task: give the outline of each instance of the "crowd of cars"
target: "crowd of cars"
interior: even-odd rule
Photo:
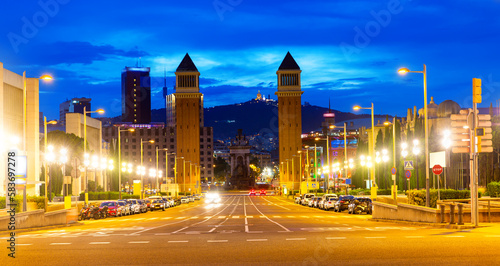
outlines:
[[[108,216],[119,217],[129,215],[144,213],[151,211],[155,211],[159,210],[164,211],[168,208],[174,207],[181,204],[185,204],[199,200],[204,197],[202,194],[195,194],[193,195],[176,198],[169,196],[151,196],[146,199],[130,199],[107,201],[100,202],[99,209],[107,209],[106,214],[103,218],[110,217]]]
[[[342,212],[346,210],[350,214],[359,214],[363,213],[372,214],[372,202],[370,198],[366,197],[355,197],[351,195],[343,195],[339,196],[335,194],[325,194],[321,196],[317,196],[312,193],[307,193],[300,196],[295,197],[295,203],[310,207],[317,208],[327,211],[332,210],[336,212]]]

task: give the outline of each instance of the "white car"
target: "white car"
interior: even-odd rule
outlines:
[[[327,199],[331,197],[333,197],[338,198],[337,194],[324,194],[321,199],[318,203],[318,208],[320,209],[324,209],[324,204]]]
[[[131,213],[133,214],[137,214],[141,213],[141,206],[139,202],[135,199],[130,199],[126,201],[131,204]]]
[[[333,209],[335,204],[338,199],[338,197],[330,197],[326,199],[323,204],[323,208],[324,210],[329,211],[331,209]]]
[[[222,200],[221,199],[218,193],[207,193],[205,200],[205,203],[218,203]]]
[[[181,197],[181,204],[188,204],[189,202],[189,198],[187,197]]]
[[[303,197],[301,201],[301,205],[304,205],[305,206],[309,204],[309,201],[313,199],[315,195],[312,193],[306,193],[308,194],[304,194]]]

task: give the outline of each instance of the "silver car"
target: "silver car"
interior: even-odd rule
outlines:
[[[301,202],[301,205],[309,205],[309,201],[313,199],[315,195],[311,193],[306,193],[308,194],[304,194]]]
[[[338,197],[329,197],[323,204],[323,209],[327,211],[330,211],[328,210],[333,209],[335,204],[338,199]]]
[[[141,208],[140,204],[139,204],[137,199],[128,199],[127,202],[128,203],[130,204],[131,214],[137,214],[141,213]]]
[[[127,201],[122,200],[118,200],[117,202],[118,206],[118,209],[120,209],[119,214],[120,212],[120,216],[129,215],[131,214],[131,205],[126,202]]]

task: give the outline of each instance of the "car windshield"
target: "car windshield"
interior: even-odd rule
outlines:
[[[102,202],[100,206],[100,207],[109,206],[107,207],[114,206],[115,206],[115,203],[113,202]]]
[[[181,197],[181,199],[187,199],[187,197]]]
[[[125,206],[125,203],[123,202],[118,202],[118,205],[121,206]]]
[[[132,204],[137,204],[137,201],[135,200],[130,200],[129,202]]]
[[[314,197],[314,195],[306,195],[306,198],[310,198]]]
[[[329,200],[327,201],[333,201],[337,199],[338,198],[332,197],[331,197],[327,199]]]

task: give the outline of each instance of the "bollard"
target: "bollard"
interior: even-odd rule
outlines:
[[[458,220],[457,224],[459,225],[463,225],[464,224],[463,221],[463,203],[459,203],[458,205],[457,203],[458,209]]]
[[[445,206],[447,205],[443,204],[439,204],[440,208],[440,223],[444,223],[445,221]]]
[[[454,219],[454,212],[455,206],[452,202],[452,204],[450,204],[450,224],[455,224]]]

